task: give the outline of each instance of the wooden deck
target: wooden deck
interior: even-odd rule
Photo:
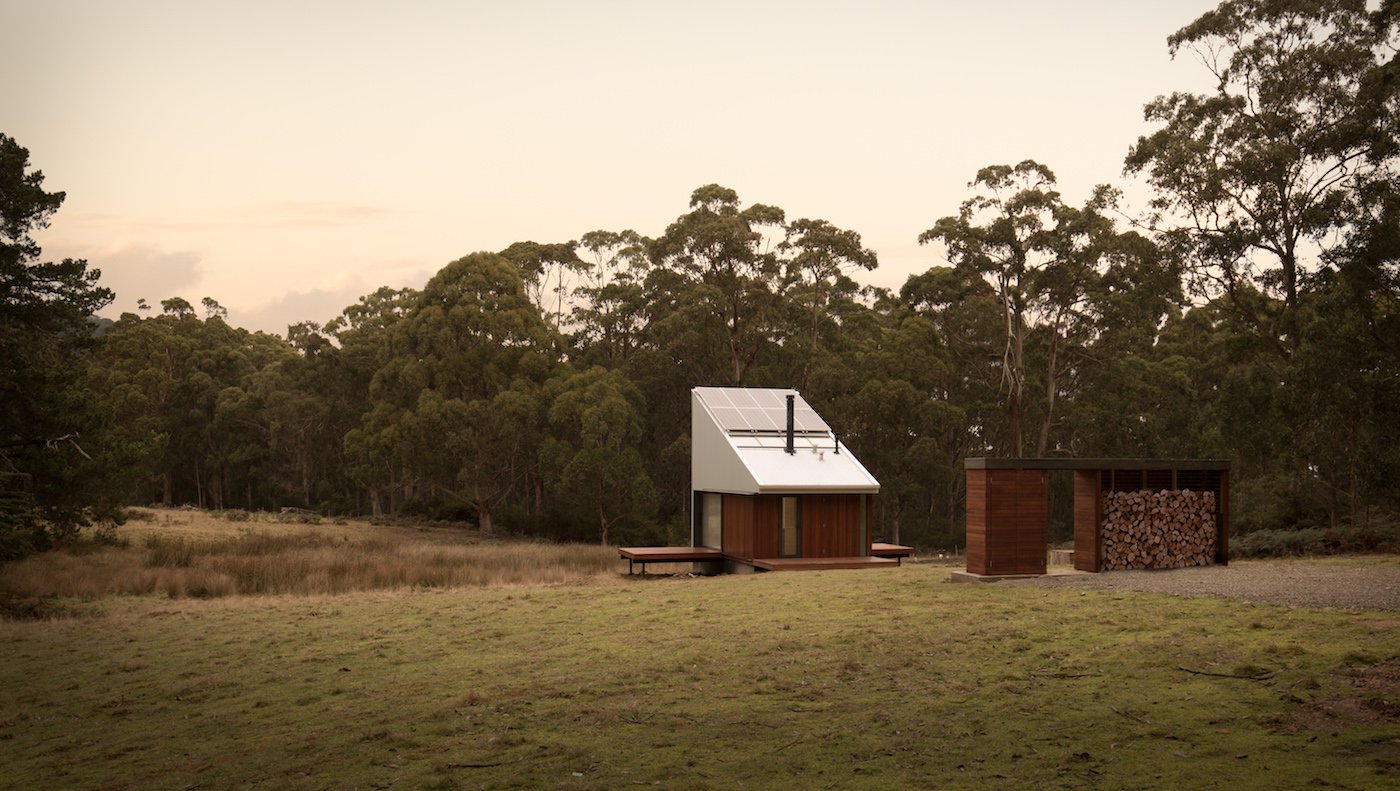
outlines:
[[[874,543],[869,556],[814,558],[783,558],[751,559],[729,556],[729,560],[748,565],[756,569],[769,571],[873,568],[900,565],[900,559],[913,553],[912,547],[890,544]],[[618,551],[621,558],[628,560],[630,574],[634,573],[635,565],[640,564],[641,573],[645,574],[647,563],[671,563],[717,561],[726,560],[726,556],[718,549],[703,547],[619,547]]]
[[[870,555],[875,557],[886,558],[895,558],[897,561],[913,554],[913,548],[909,546],[879,542],[872,542],[870,550]]]
[[[857,556],[853,557],[805,558],[755,559],[744,561],[756,568],[771,571],[801,570],[842,569],[875,568],[900,565],[898,559],[869,556]]]
[[[633,573],[634,563],[641,563],[642,574],[646,574],[646,563],[662,563],[708,561],[718,561],[724,559],[721,550],[704,547],[622,547],[618,549],[620,557],[629,561],[629,574]]]

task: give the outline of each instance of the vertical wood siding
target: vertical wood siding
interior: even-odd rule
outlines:
[[[868,546],[861,547],[860,512],[860,495],[844,494],[802,495],[801,502],[802,557],[811,558],[852,557],[868,555]]]
[[[1044,470],[968,470],[968,571],[981,574],[1044,574],[1046,567],[1048,512],[1046,484],[1047,474]]]
[[[967,469],[966,474],[966,542],[967,570],[972,573],[987,574],[986,539],[986,514],[988,469]]]
[[[1097,470],[1075,470],[1074,475],[1074,544],[1073,565],[1076,570],[1096,572],[1101,571],[1102,555],[1102,536],[1100,528],[1102,521],[1102,500],[1100,478],[1106,474]]]
[[[722,551],[727,555],[743,559],[766,558],[776,558],[778,531],[781,509],[781,497],[769,495],[757,495],[751,496],[726,494],[723,498],[723,529]]]
[[[860,494],[809,494],[800,496],[800,535],[801,558],[857,557],[869,555],[868,537],[863,546],[860,519]],[[729,556],[744,559],[771,559],[779,557],[778,539],[781,520],[782,495],[727,495],[723,495],[723,530],[722,551]]]

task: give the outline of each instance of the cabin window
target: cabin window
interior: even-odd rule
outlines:
[[[799,497],[782,497],[781,520],[779,535],[779,557],[799,557],[801,553],[800,530],[800,516]]]
[[[708,492],[703,494],[702,513],[701,545],[707,547],[718,549],[722,549],[722,512],[723,502],[721,494]]]

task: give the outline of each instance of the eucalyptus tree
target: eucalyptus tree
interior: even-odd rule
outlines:
[[[646,323],[648,300],[645,281],[652,266],[647,251],[652,241],[629,229],[619,232],[595,230],[581,236],[580,247],[589,254],[578,273],[580,282],[573,293],[576,301],[572,314],[576,347],[586,361],[615,365],[628,358],[641,339]]]
[[[1198,456],[1203,452],[1195,442],[1207,412],[1189,374],[1190,360],[1162,342],[1161,327],[1180,318],[1184,302],[1180,263],[1170,252],[1135,232],[1127,232],[1105,242],[1098,286],[1089,296],[1092,335],[1083,341],[1080,359],[1073,372],[1075,400],[1065,404],[1066,447],[1078,456]]]
[[[825,220],[802,218],[786,224],[784,241],[776,248],[784,256],[785,282],[784,297],[790,306],[803,317],[801,330],[792,333],[788,339],[795,348],[785,350],[786,354],[799,356],[801,367],[798,384],[805,389],[813,366],[826,346],[822,335],[836,332],[844,317],[861,308],[856,300],[861,288],[848,274],[856,270],[872,271],[879,265],[875,252],[864,247],[858,232],[838,228]]]
[[[1353,513],[1371,494],[1367,472],[1389,467],[1385,436],[1387,381],[1395,375],[1395,223],[1400,94],[1394,57],[1400,37],[1395,3],[1386,1],[1373,13],[1362,0],[1297,3],[1278,0],[1228,0],[1168,38],[1171,53],[1193,52],[1216,81],[1213,92],[1162,96],[1146,107],[1146,119],[1161,125],[1131,148],[1126,161],[1127,172],[1143,174],[1155,191],[1153,219],[1165,244],[1179,252],[1190,267],[1195,296],[1210,300],[1217,340],[1207,357],[1223,375],[1203,400],[1219,404],[1214,421],[1226,453],[1240,460],[1242,513],[1273,516],[1241,523],[1280,526],[1338,514],[1344,500]],[[1231,322],[1218,316],[1226,306],[1235,316]],[[1369,334],[1369,348],[1357,343]]]
[[[711,183],[692,192],[689,212],[677,218],[655,242],[651,250],[657,266],[681,274],[683,282],[653,274],[647,285],[670,286],[671,310],[652,322],[690,368],[694,381],[726,382],[741,386],[758,357],[777,339],[780,329],[782,304],[778,289],[782,273],[781,265],[764,232],[780,232],[785,218],[781,209],[757,203],[742,209],[736,191]]]
[[[421,508],[443,500],[464,504],[476,513],[480,528],[490,530],[494,511],[538,473],[537,447],[541,410],[540,387],[557,363],[557,338],[525,291],[519,269],[501,255],[476,252],[448,264],[429,281],[408,313],[393,326],[387,360],[374,376],[370,391],[372,405],[360,428],[347,434],[346,445],[377,484],[391,486],[391,511],[399,498],[416,499]]]
[[[996,165],[981,169],[969,186],[980,191],[962,204],[958,215],[943,218],[919,237],[920,244],[941,243],[949,261],[966,274],[986,278],[994,288],[1002,317],[1001,371],[1010,430],[1006,447],[997,449],[1019,458],[1025,452],[1025,424],[1037,406],[1041,420],[1034,450],[1038,456],[1047,452],[1062,373],[1068,368],[1062,347],[1074,332],[1083,335],[1083,325],[1092,322],[1089,297],[1098,286],[1100,261],[1106,244],[1116,237],[1114,224],[1103,212],[1115,198],[1110,190],[1099,186],[1083,208],[1068,207],[1055,189],[1056,180],[1049,168],[1029,159],[1014,166]],[[1045,334],[1044,362],[1039,372],[1044,382],[1044,399],[1037,404],[1029,391],[1028,344],[1037,328]]]
[[[164,312],[146,319],[127,312],[104,335],[87,374],[88,386],[101,395],[117,415],[110,435],[144,451],[140,474],[163,503],[192,502],[202,506],[225,507],[240,493],[243,504],[268,504],[260,481],[265,471],[268,434],[263,402],[253,397],[254,380],[261,371],[295,354],[282,338],[229,326],[216,311],[201,320],[187,301],[179,297],[163,300]]]
[[[638,446],[644,430],[645,405],[640,391],[619,372],[595,366],[587,370],[554,378],[547,386],[549,423],[553,430],[540,446],[548,481],[566,500],[588,510],[596,520],[600,543],[606,546],[618,528],[629,530],[628,535],[647,540],[642,530],[654,520],[658,496]]]
[[[289,370],[296,378],[286,383],[294,392],[309,391],[324,399],[324,442],[315,439],[325,469],[335,469],[344,482],[344,497],[352,511],[362,509],[361,495],[367,495],[370,514],[380,516],[386,508],[384,498],[392,501],[403,478],[402,467],[386,437],[367,438],[359,428],[373,407],[369,389],[375,373],[388,363],[393,351],[391,339],[395,328],[417,304],[419,291],[409,288],[384,287],[361,297],[321,327],[311,321],[289,326],[289,339],[302,356]],[[275,387],[275,379],[267,384]]]
[[[566,282],[577,278],[577,273],[586,266],[577,254],[578,242],[544,243],[525,241],[513,243],[499,254],[519,268],[527,292],[542,314],[552,315],[555,332],[563,332],[564,308],[566,298],[570,296],[572,289]]]
[[[1153,221],[1191,267],[1195,293],[1208,297],[1222,294],[1286,354],[1298,348],[1295,319],[1302,287],[1333,234],[1348,227],[1355,190],[1393,166],[1396,149],[1395,80],[1374,80],[1388,46],[1392,54],[1399,38],[1392,20],[1372,19],[1363,0],[1321,0],[1306,3],[1281,0],[1229,0],[1168,37],[1170,54],[1193,53],[1217,84],[1213,92],[1161,95],[1145,107],[1145,119],[1161,126],[1131,147],[1125,171],[1144,174],[1155,191]],[[1252,299],[1251,290],[1279,297],[1277,306]]]

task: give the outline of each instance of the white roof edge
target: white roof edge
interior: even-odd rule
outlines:
[[[702,392],[708,389],[722,388],[692,387],[692,440],[691,477],[692,490],[745,494],[820,493],[843,494],[878,494],[880,484],[843,442],[835,441],[832,448],[809,446],[800,448],[796,455],[785,453],[782,447],[755,443],[745,435],[731,433],[722,427]],[[792,388],[747,388],[794,393],[800,399],[801,393]],[[819,414],[803,399],[803,406],[825,425]]]
[[[759,486],[758,494],[786,494],[790,493],[797,494],[813,493],[834,494],[879,494],[879,485],[868,487],[860,487],[844,486],[836,488],[817,486]]]

